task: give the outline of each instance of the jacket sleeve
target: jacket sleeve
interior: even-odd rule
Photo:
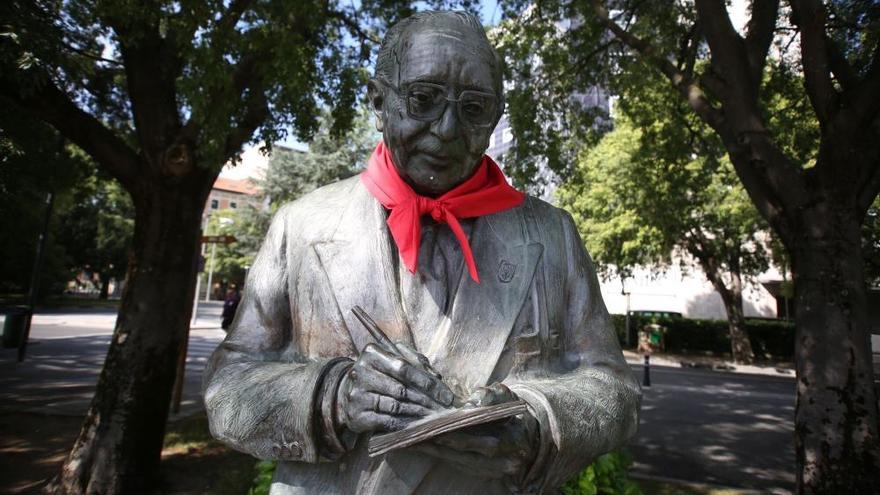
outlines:
[[[204,399],[211,432],[217,438],[232,447],[261,459],[289,460],[316,462],[319,458],[321,431],[320,422],[322,380],[333,367],[344,365],[345,358],[308,359],[296,347],[296,329],[292,328],[288,277],[297,266],[297,259],[291,259],[299,250],[291,245],[296,203],[281,209],[274,217],[267,235],[248,275],[243,299],[228,335],[209,360],[203,382]]]
[[[562,363],[557,369],[512,382],[511,389],[527,402],[541,427],[541,443],[538,458],[526,478],[529,488],[525,492],[538,493],[561,485],[587,466],[598,456],[623,446],[636,432],[641,398],[641,390],[623,356],[599,290],[599,286],[593,263],[588,256],[568,214],[564,214],[563,223],[566,256],[563,304],[553,306],[565,308]]]

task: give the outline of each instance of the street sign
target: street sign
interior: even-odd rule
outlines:
[[[233,243],[237,241],[236,237],[232,235],[212,235],[208,236],[201,236],[201,243],[213,243],[228,244]]]

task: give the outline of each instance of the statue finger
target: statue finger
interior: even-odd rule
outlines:
[[[357,418],[358,423],[367,427],[362,431],[395,431],[405,428],[412,420],[404,417],[394,416],[373,411],[362,411]]]
[[[380,349],[376,349],[369,358],[369,365],[379,371],[404,384],[409,388],[414,388],[421,391],[443,406],[448,407],[454,398],[453,393],[442,381],[423,370],[417,368],[400,357],[392,355]]]
[[[363,395],[364,409],[368,409],[374,412],[394,416],[407,416],[415,418],[420,418],[431,414],[435,411],[420,405],[406,402],[402,402],[396,398],[375,393],[367,393]]]
[[[419,390],[414,388],[408,388],[402,383],[383,373],[373,370],[360,374],[363,378],[361,385],[364,390],[370,391],[395,398],[399,400],[416,404],[432,410],[436,410],[442,407],[437,401]]]

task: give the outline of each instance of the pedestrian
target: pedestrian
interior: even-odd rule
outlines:
[[[235,316],[241,297],[236,284],[230,284],[229,288],[226,293],[222,314],[222,321],[221,326],[223,330],[228,330]]]

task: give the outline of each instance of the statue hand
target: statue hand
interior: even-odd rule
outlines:
[[[339,388],[336,416],[339,422],[353,432],[391,431],[403,428],[412,421],[448,407],[453,399],[453,394],[438,376],[425,371],[405,360],[383,350],[375,344],[369,344],[343,378]]]
[[[529,413],[500,422],[470,428],[446,434],[414,447],[421,452],[444,461],[461,471],[477,477],[492,479],[503,479],[514,484],[524,476],[526,471],[531,465],[537,453],[537,422]],[[472,393],[465,406],[483,406],[507,402],[518,399],[504,384],[497,383],[487,387],[482,387]]]

